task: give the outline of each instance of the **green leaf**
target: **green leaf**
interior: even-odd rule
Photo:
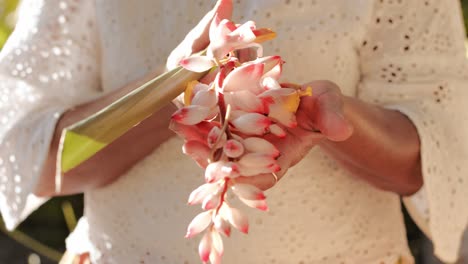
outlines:
[[[74,132],[75,131],[70,130],[64,134],[65,139],[63,143],[62,156],[62,171],[66,172],[76,167],[83,162],[83,157],[90,157],[106,146],[106,144],[93,139],[85,135],[81,135]]]
[[[184,91],[188,82],[199,79],[206,73],[194,73],[179,67],[171,71],[161,75],[138,88],[123,97],[97,113],[65,129],[62,134],[61,143],[59,151],[59,167],[60,175],[57,175],[56,183],[58,188],[60,188],[61,179],[59,179],[63,173],[67,172],[78,166],[88,159],[136,125],[171,102]]]

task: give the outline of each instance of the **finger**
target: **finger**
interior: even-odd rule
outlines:
[[[338,94],[330,92],[332,93],[326,93],[322,95],[317,99],[316,118],[315,122],[319,130],[329,139],[333,141],[343,141],[347,139],[351,136],[352,132],[352,127],[350,123],[345,119],[343,111],[343,103]]]
[[[210,154],[210,149],[207,145],[202,143],[203,142],[195,141],[188,141],[184,143],[183,148],[183,153],[190,156],[201,168],[206,168],[208,165],[208,158]]]
[[[279,180],[285,175],[289,167],[291,166],[290,155],[282,155],[277,159],[276,163],[280,166],[281,170],[275,172],[276,177],[271,173],[266,173],[253,176],[242,176],[235,178],[235,181],[239,183],[251,184],[264,191],[269,189],[276,185]]]
[[[312,87],[313,91],[313,95],[308,97],[302,97],[297,114],[298,123],[303,128],[311,131],[318,130],[322,133],[329,139],[335,141],[343,141],[351,136],[353,130],[352,126],[344,116],[343,107],[343,97],[338,87],[334,83],[327,81],[316,81],[303,85]]]
[[[204,16],[200,22],[190,31],[184,39],[171,53],[168,58],[166,65],[168,69],[172,69],[178,66],[179,62],[183,59],[191,55],[204,49],[208,46],[209,42],[209,29],[212,21],[216,15],[221,19],[230,19],[232,15],[232,11],[233,7],[232,0],[218,0],[214,8]]]
[[[277,183],[275,178],[273,174],[269,173],[270,174],[261,174],[259,175],[246,177],[242,176],[235,178],[235,182],[238,183],[254,185],[255,186],[263,191],[267,190],[273,187]]]
[[[214,8],[208,13],[204,17],[199,23],[189,34],[189,35],[193,32],[192,39],[189,39],[189,41],[192,41],[192,49],[193,53],[198,52],[206,48],[209,43],[209,30],[211,23],[215,16],[222,20],[223,19],[230,19],[232,15],[233,5],[231,0],[218,0]]]

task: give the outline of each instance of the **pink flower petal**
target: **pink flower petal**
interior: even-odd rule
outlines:
[[[212,251],[209,257],[210,263],[211,264],[221,264],[221,256],[216,250],[212,250]]]
[[[281,171],[281,166],[280,168],[279,164],[275,163],[276,164],[270,164],[272,165],[268,166],[268,169],[270,169],[270,172],[277,172]]]
[[[222,20],[216,15],[211,24],[209,34],[210,42],[215,44],[220,45],[224,44],[227,38],[228,34],[232,33],[233,31],[237,29],[237,26],[231,21],[227,19],[222,19]]]
[[[207,107],[195,105],[192,105],[181,108],[174,113],[171,118],[175,121],[182,124],[187,125],[194,125],[199,123],[208,118],[211,113],[211,109]]]
[[[281,99],[279,98],[287,97],[293,95],[297,92],[295,89],[291,88],[285,88],[275,89],[277,88],[269,90],[268,90],[259,95],[259,97],[264,97],[268,96],[272,97],[276,99]]]
[[[237,28],[233,22],[229,20],[225,19],[221,20],[216,16],[211,25],[209,34],[210,40],[210,44],[207,51],[207,55],[218,59],[222,58],[228,54],[232,49],[232,41],[229,41],[229,34]]]
[[[235,119],[231,122],[234,127],[242,133],[249,135],[264,135],[268,130],[268,128],[271,124],[271,120],[263,115],[256,113],[249,113],[239,117]]]
[[[261,99],[254,94],[248,90],[241,90],[243,91],[231,92],[225,92],[224,94],[225,102],[231,105],[233,110],[241,110],[246,112],[250,112],[265,113],[265,108],[263,103]]]
[[[262,211],[268,211],[269,209],[268,205],[267,204],[266,200],[249,200],[241,198],[239,198],[243,203],[250,207],[258,209]]]
[[[264,75],[263,76],[264,78],[269,77],[274,79],[277,80],[281,77],[282,71],[282,66],[284,62],[280,56],[268,56],[270,57],[265,57],[265,59],[261,62],[265,63]]]
[[[228,222],[219,215],[217,215],[214,220],[213,222],[216,229],[219,232],[223,234],[227,237],[230,237],[231,231],[231,227]]]
[[[269,164],[268,166],[262,167],[253,167],[239,166],[239,171],[240,175],[247,177],[254,176],[261,174],[267,174],[272,172],[276,172],[280,171],[278,169],[279,166],[276,164]]]
[[[239,175],[239,170],[237,164],[236,164],[232,162],[221,161],[217,161],[217,162],[210,163],[207,167],[205,171],[205,178],[206,182],[211,183],[227,177],[232,178],[238,177]]]
[[[222,239],[220,235],[215,228],[210,232],[211,234],[212,238],[212,248],[221,256],[222,256],[224,251],[224,247]]]
[[[244,115],[248,114],[250,113],[245,111],[239,110],[231,110],[231,116],[230,120],[234,120],[238,118],[239,118]]]
[[[180,65],[186,69],[193,72],[203,72],[207,71],[216,65],[212,58],[211,58],[207,56],[192,56],[185,59],[183,59],[180,63]]]
[[[247,43],[249,42],[253,42],[256,38],[256,36],[253,31],[256,27],[255,22],[253,21],[248,21],[238,27],[233,32],[229,34],[235,38],[239,41]]]
[[[278,157],[280,154],[279,150],[271,143],[263,138],[255,137],[244,138],[243,142],[244,148],[245,146],[246,151],[251,152],[264,154],[269,155],[274,158]]]
[[[243,167],[256,167],[258,168],[263,167],[267,167],[271,165],[276,163],[276,160],[270,155],[259,153],[246,153],[238,162],[238,164]]]
[[[231,158],[237,158],[241,156],[244,152],[244,146],[239,141],[232,139],[231,139],[226,142],[226,143],[223,150],[226,155]]]
[[[220,187],[218,184],[203,184],[193,191],[192,192],[189,197],[188,201],[189,205],[199,204],[202,203],[206,196],[210,195],[209,194],[217,192]]]
[[[209,261],[210,254],[212,249],[212,244],[211,235],[208,231],[203,237],[199,244],[198,250],[201,261],[205,262]]]
[[[214,209],[218,207],[221,201],[220,195],[221,193],[219,192],[215,192],[217,193],[212,193],[207,195],[203,201],[202,206],[202,208],[205,210],[209,210]]]
[[[266,199],[266,197],[263,192],[258,188],[252,185],[248,184],[234,184],[236,185],[231,186],[232,191],[239,197],[244,199],[251,200],[262,200]]]
[[[247,234],[249,229],[249,225],[247,217],[239,210],[231,207],[229,211],[228,221],[237,229],[243,233]]]
[[[266,74],[277,66],[283,64],[283,61],[281,57],[277,55],[273,55],[275,56],[270,56],[259,58],[252,62],[250,63],[259,64],[263,64],[265,65],[264,70],[264,74]]]
[[[197,105],[204,106],[209,108],[213,108],[217,105],[218,99],[216,93],[214,89],[210,89],[212,90],[202,90],[197,92],[194,96],[191,103],[193,105]]]
[[[269,71],[265,71],[264,78],[269,77],[276,80],[280,79],[282,72],[282,63],[280,63],[276,65],[270,70]]]
[[[283,138],[286,137],[287,134],[286,133],[281,127],[275,124],[274,124],[269,127],[270,133],[271,133],[279,137],[279,138]]]
[[[255,94],[261,93],[263,90],[260,86],[260,80],[263,74],[264,64],[247,64],[249,65],[244,65],[235,69],[230,73],[226,77],[224,81],[223,92],[231,92],[243,90],[249,90]]]
[[[295,114],[300,103],[300,96],[298,92],[294,89],[290,88],[283,88],[279,89],[275,89],[266,91],[259,95],[260,98],[262,98],[275,102],[267,104],[268,112],[268,117],[276,122],[280,123],[285,126],[292,128],[297,126],[297,123]]]
[[[212,56],[216,58],[221,58],[230,52],[236,49],[240,49],[245,48],[253,44],[258,45],[258,44],[254,42],[257,37],[253,31],[255,28],[254,22],[250,21],[238,27],[230,21],[226,20],[218,21],[215,19],[212,24],[210,31],[210,45],[208,48],[208,56]]]
[[[267,78],[263,78],[261,82],[262,83],[262,87],[266,90],[274,90],[281,89],[281,85],[275,79],[271,77],[265,77]]]
[[[197,215],[191,222],[188,227],[185,237],[188,238],[192,237],[198,234],[207,228],[211,222],[212,216],[212,211],[206,211]]]
[[[212,148],[213,148],[221,134],[221,129],[218,127],[216,126],[212,128],[207,137],[207,142],[209,147]],[[225,133],[223,133],[222,138],[218,146],[215,147],[219,148],[223,147],[226,141],[227,137]]]
[[[268,117],[269,117],[275,121],[287,127],[293,128],[297,126],[297,123],[295,113],[290,112],[285,110],[283,106],[280,104],[274,104],[269,106],[269,112]]]

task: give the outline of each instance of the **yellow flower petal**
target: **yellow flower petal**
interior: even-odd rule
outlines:
[[[312,96],[312,87],[308,86],[305,90],[298,90],[294,93],[291,93],[290,95],[283,97],[284,106],[286,110],[292,113],[296,112],[299,106],[300,102],[300,97],[305,96]]]
[[[254,42],[259,43],[265,42],[273,39],[276,37],[276,33],[270,29],[266,28],[260,28],[253,31],[256,36]]]
[[[194,88],[199,82],[196,80],[192,81],[190,81],[187,85],[187,86],[185,90],[184,97],[184,105],[187,106],[191,105],[191,103],[193,96],[193,92]]]

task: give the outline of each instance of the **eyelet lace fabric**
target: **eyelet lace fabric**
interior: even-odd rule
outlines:
[[[433,240],[437,255],[447,261],[455,260],[467,218],[468,168],[464,161],[468,153],[468,115],[463,107],[468,97],[466,86],[468,71],[464,57],[464,32],[457,2],[446,0],[336,0],[266,0],[246,1],[236,0],[235,21],[255,20],[259,26],[274,28],[279,37],[265,45],[265,54],[281,54],[286,61],[284,80],[298,83],[327,78],[337,83],[345,94],[402,112],[413,121],[420,135],[424,187],[415,195],[404,199],[414,219]],[[23,0],[18,26],[0,55],[0,211],[11,230],[43,201],[32,194],[48,149],[57,119],[67,109],[118,88],[156,68],[163,69],[168,54],[216,1],[206,0],[194,1],[60,0]],[[248,210],[252,233],[247,237],[236,233],[226,241],[225,263],[396,263],[399,259],[404,263],[414,263],[407,246],[399,195],[379,190],[345,171],[318,148],[314,148],[269,194],[270,212],[264,213]],[[85,193],[85,215],[66,243],[73,252],[90,252],[93,263],[198,263],[197,240],[184,240],[185,227],[198,210],[185,205],[188,193],[202,182],[202,171],[179,150],[183,142],[173,137],[111,185]]]
[[[454,1],[379,1],[368,35],[364,38],[361,50],[363,81],[360,85],[358,94],[363,99],[400,111],[409,117],[417,128],[420,136],[422,170],[424,178],[424,188],[413,196],[404,199],[406,205],[418,224],[435,243],[435,251],[438,256],[445,256],[447,261],[454,261],[463,231],[466,227],[468,216],[466,189],[468,189],[466,163],[468,144],[466,137],[468,129],[468,114],[464,109],[467,102],[468,89],[466,89],[468,70],[463,39],[465,35],[459,14],[459,3]],[[389,35],[398,40],[389,42]]]
[[[22,5],[19,12],[20,17],[16,29],[4,47],[0,55],[0,141],[0,208],[7,227],[11,229],[45,200],[32,195],[45,160],[56,122],[63,111],[98,94],[92,90],[99,87],[99,80],[96,43],[97,39],[96,31],[84,22],[94,16],[90,11],[91,3],[78,3],[74,1],[39,1],[25,0]]]

